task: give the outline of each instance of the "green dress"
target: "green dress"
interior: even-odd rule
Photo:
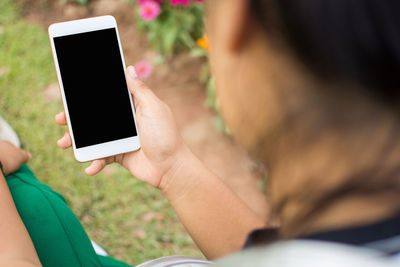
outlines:
[[[90,266],[121,267],[127,267],[128,265],[109,257],[100,256],[95,253],[90,240],[79,220],[68,206],[63,196],[54,191],[49,187],[38,181],[27,165],[23,165],[17,172],[6,177],[7,182],[19,214],[23,221],[30,235],[41,262],[43,266],[57,267]]]

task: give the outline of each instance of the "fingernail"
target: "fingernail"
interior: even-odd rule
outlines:
[[[30,161],[32,158],[31,152],[30,154],[28,151],[28,157]]]
[[[136,78],[137,76],[135,69],[133,66],[129,66],[127,69],[128,73],[132,78]]]

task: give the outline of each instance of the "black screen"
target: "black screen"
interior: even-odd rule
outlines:
[[[53,38],[54,42],[71,123],[72,130],[77,148],[108,142],[137,135],[126,83],[124,71],[115,28],[107,29]]]

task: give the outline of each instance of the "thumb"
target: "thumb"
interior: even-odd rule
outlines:
[[[126,71],[126,78],[129,91],[130,91],[134,98],[135,106],[136,107],[139,105],[143,104],[146,100],[146,96],[148,96],[147,92],[151,90],[137,77],[135,69],[133,66],[129,66]]]
[[[31,160],[32,156],[30,153],[22,149],[20,149],[20,159],[21,163],[25,163]]]

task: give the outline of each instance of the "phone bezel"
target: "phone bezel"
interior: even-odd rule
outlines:
[[[56,37],[93,31],[112,28],[115,28],[119,46],[123,68],[126,69],[124,58],[116,21],[113,16],[108,15],[106,16],[95,17],[71,21],[56,23],[49,26],[48,31],[54,60],[62,97],[64,108],[66,115],[68,127],[72,140],[74,155],[77,161],[81,162],[85,162],[137,150],[140,148],[140,142],[133,102],[131,94],[129,93],[130,102],[137,132],[137,136],[130,137],[80,148],[76,148],[74,136],[71,125],[69,113],[59,66],[56,50],[55,51],[54,38]]]

